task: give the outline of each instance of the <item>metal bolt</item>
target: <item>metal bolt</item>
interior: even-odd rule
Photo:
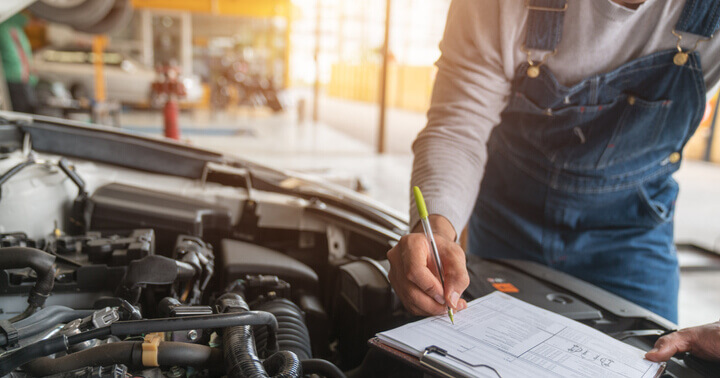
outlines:
[[[198,339],[198,332],[195,330],[191,330],[187,332],[187,337],[190,341],[194,341]]]

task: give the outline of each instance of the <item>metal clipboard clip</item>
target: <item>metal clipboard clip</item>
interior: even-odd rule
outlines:
[[[473,368],[485,368],[490,370],[495,373],[497,377],[502,378],[499,372],[491,366],[486,364],[473,364],[450,354],[446,350],[434,345],[425,348],[419,360],[420,364],[438,374],[444,377],[455,378],[459,376],[468,376],[454,371],[451,367],[439,361],[427,357],[431,354],[436,354],[453,360],[459,362],[468,367]]]

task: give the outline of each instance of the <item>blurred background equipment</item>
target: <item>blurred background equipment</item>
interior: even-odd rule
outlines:
[[[152,93],[153,97],[157,97],[158,102],[165,101],[163,110],[165,137],[176,140],[180,140],[180,131],[178,123],[179,108],[178,105],[178,99],[186,96],[186,90],[183,84],[180,80],[180,68],[174,65],[166,65],[158,66],[157,71],[159,75],[159,80],[152,83]]]
[[[37,82],[37,78],[31,71],[30,63],[32,59],[32,53],[29,41],[23,28],[27,24],[28,18],[22,14],[16,14],[7,19],[0,24],[0,54],[2,58],[4,77],[7,87],[11,105],[14,110],[26,113],[35,113],[38,106],[34,88]]]

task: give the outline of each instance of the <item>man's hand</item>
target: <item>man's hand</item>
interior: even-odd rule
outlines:
[[[646,359],[657,362],[669,360],[675,354],[683,352],[689,352],[696,357],[707,360],[716,361],[720,361],[720,321],[697,327],[687,328],[662,337],[657,341],[653,349],[646,354]]]
[[[417,315],[435,315],[444,313],[446,303],[455,310],[461,310],[466,308],[467,304],[460,296],[469,284],[469,278],[466,266],[465,254],[461,247],[453,241],[455,237],[455,232],[451,224],[446,218],[436,215],[430,215],[429,219],[434,232],[434,236],[444,271],[445,289],[441,286],[430,245],[419,223],[411,234],[403,236],[398,244],[388,252],[387,256],[391,265],[389,276],[392,286],[407,309]]]

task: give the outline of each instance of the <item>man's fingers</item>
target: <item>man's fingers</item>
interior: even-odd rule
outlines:
[[[405,271],[406,279],[414,284],[423,292],[432,299],[439,305],[446,303],[443,297],[443,289],[437,277],[433,274],[425,263],[427,258],[428,250],[428,242],[420,238],[416,238],[408,241],[409,248],[403,251],[403,261],[405,265]]]
[[[669,359],[674,355],[678,353],[690,351],[692,343],[692,332],[683,331],[680,331],[661,337],[656,343],[653,349],[648,352],[645,357],[649,360],[657,362],[670,360]]]
[[[460,246],[451,242],[446,242],[442,249],[443,272],[445,283],[444,293],[449,305],[455,309],[459,309],[458,305],[461,295],[469,285],[469,278],[466,266],[466,260],[464,252]]]
[[[442,313],[445,311],[445,307],[429,297],[419,288],[410,286],[405,294],[407,300],[403,302],[411,304],[409,310],[416,315],[437,315]]]

